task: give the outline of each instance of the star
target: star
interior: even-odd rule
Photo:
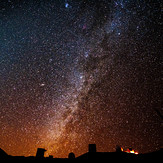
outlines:
[[[67,7],[68,9],[69,5],[66,1],[65,6],[66,9]]]
[[[40,86],[43,87],[45,86],[45,83],[41,83]]]
[[[37,146],[47,149],[47,156],[52,155],[55,157],[67,157],[67,153],[74,152],[76,156],[86,152],[88,143],[96,143],[99,150],[105,152],[114,151],[117,144],[122,144],[126,149],[130,146],[142,153],[154,151],[160,148],[160,141],[162,137],[161,130],[161,121],[155,109],[161,114],[161,103],[162,99],[161,88],[161,49],[162,45],[161,34],[161,0],[156,0],[153,2],[118,0],[114,1],[102,0],[90,1],[86,0],[70,1],[72,0],[49,1],[9,1],[0,1],[1,26],[0,39],[1,44],[0,53],[0,122],[2,126],[0,129],[0,147],[4,148],[10,155],[21,155],[28,156],[35,155]]]

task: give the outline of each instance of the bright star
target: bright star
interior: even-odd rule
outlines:
[[[45,83],[41,83],[40,86],[43,87],[45,86]]]
[[[69,5],[66,1],[65,6],[67,9],[69,6]]]

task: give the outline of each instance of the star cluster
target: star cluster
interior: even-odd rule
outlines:
[[[7,151],[10,155],[35,155],[37,147],[44,147],[47,151],[47,155],[51,154],[55,157],[67,157],[69,152],[74,152],[77,156],[87,151],[87,145],[90,143],[96,143],[98,147],[99,151],[114,151],[116,145],[121,145],[124,147],[132,147],[143,153],[159,149],[161,145],[161,120],[154,109],[161,111],[161,28],[162,23],[161,19],[162,5],[160,0],[150,1],[147,2],[139,0],[118,0],[114,1],[104,0],[88,1],[90,0],[69,0],[27,1],[9,0],[0,2],[0,118],[0,147]]]

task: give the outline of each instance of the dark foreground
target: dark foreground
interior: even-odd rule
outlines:
[[[46,150],[39,148],[38,149],[36,155],[36,156],[25,157],[23,156],[11,156],[9,155],[1,149],[0,150],[0,163],[3,162],[9,161],[28,162],[52,162],[56,163],[61,162],[83,162],[87,161],[91,162],[91,163],[96,161],[100,162],[104,162],[123,161],[155,161],[162,162],[163,160],[163,149],[153,152],[144,154],[136,154],[128,153],[118,150],[115,152],[96,152],[96,145],[95,148],[90,148],[92,146],[89,146],[89,150],[88,152],[78,157],[74,157],[76,156],[72,153],[69,154],[68,158],[53,158],[53,156],[45,157],[44,158],[44,153]]]

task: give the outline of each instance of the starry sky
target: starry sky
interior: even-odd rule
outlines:
[[[130,147],[142,153],[158,150],[162,144],[162,122],[155,109],[162,113],[161,84],[161,27],[162,23],[161,18],[162,7],[161,0],[151,0],[147,1],[141,0],[54,0],[42,0],[38,1],[32,0],[1,0],[0,5],[0,148],[4,149],[8,154],[15,155],[22,155],[26,156],[35,155],[37,148],[40,147],[47,149],[46,155],[52,155],[55,157],[67,157],[69,152],[74,152],[76,156],[87,152],[88,143],[97,143],[97,151],[104,151],[108,152],[115,151],[116,144],[125,148]]]

